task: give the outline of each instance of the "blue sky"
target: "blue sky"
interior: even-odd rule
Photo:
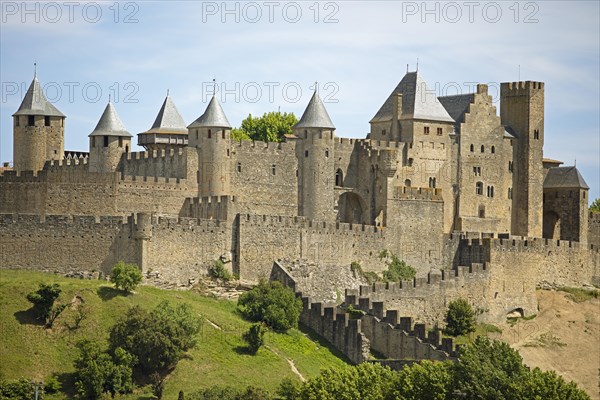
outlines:
[[[365,137],[369,121],[406,71],[407,63],[413,71],[419,57],[419,70],[438,95],[470,92],[475,83],[489,83],[492,95],[502,82],[519,80],[529,80],[544,81],[546,101],[545,156],[577,164],[591,188],[591,199],[600,196],[600,2],[539,1],[535,2],[404,2],[382,1],[287,2],[196,2],[190,1],[152,2],[3,2],[0,29],[0,160],[12,161],[12,118],[32,78],[34,61],[48,98],[66,115],[66,150],[88,150],[87,135],[93,130],[111,94],[123,122],[132,135],[149,129],[168,89],[187,124],[203,113],[212,90],[212,78],[216,79],[223,108],[234,127],[248,115],[280,109],[301,116],[316,81],[340,137]]]

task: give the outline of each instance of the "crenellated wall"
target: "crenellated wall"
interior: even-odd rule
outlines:
[[[165,150],[165,149],[149,151],[136,152],[128,153],[122,157],[118,166],[117,170],[126,176],[138,176],[189,179],[195,183],[196,169],[189,167],[196,167],[198,162],[193,159],[196,153],[196,149],[186,147],[182,148]]]

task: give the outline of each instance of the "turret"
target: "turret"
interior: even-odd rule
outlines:
[[[144,132],[138,134],[138,145],[142,146],[148,151],[157,150],[165,150],[167,154],[171,148],[176,150],[188,145],[188,132],[183,119],[179,113],[171,97],[167,94],[160,110],[151,128]]]
[[[14,139],[13,152],[14,169],[18,172],[29,170],[36,172],[43,169],[46,160],[58,160],[63,158],[64,150],[64,121],[66,117],[53,105],[46,100],[39,81],[35,76],[19,108],[13,115],[13,121],[14,125],[13,134]]]
[[[188,126],[188,147],[197,147],[199,158],[199,180],[198,184],[200,197],[230,195],[230,143],[231,126],[216,97],[213,95],[205,111],[201,116]]]
[[[106,173],[116,171],[119,163],[123,155],[130,152],[132,135],[127,131],[119,117],[116,110],[111,102],[109,101],[94,131],[89,135],[90,141],[90,145],[89,168],[90,172],[101,172]]]
[[[334,132],[335,128],[316,90],[299,122],[293,128],[294,133],[299,139],[296,148],[299,169],[298,176],[299,214],[310,219],[323,220],[331,220],[335,218],[334,207],[335,163],[334,144]]]
[[[542,237],[542,207],[544,174],[543,167],[544,119],[544,82],[537,82],[528,81],[524,82],[501,83],[501,105],[500,112],[502,125],[509,127],[515,135],[513,154],[514,166],[513,181],[512,234],[523,236]]]

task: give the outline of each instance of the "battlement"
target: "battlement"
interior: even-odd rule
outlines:
[[[346,289],[345,300],[347,305],[352,305],[365,312],[370,313],[380,318],[384,318],[382,305],[382,301],[373,301],[376,300],[406,297],[426,297],[431,295],[431,293],[446,289],[449,287],[459,285],[463,279],[485,279],[490,267],[489,264],[474,263],[470,266],[460,266],[455,269],[449,270],[441,270],[441,273],[435,273],[429,272],[427,277],[398,282],[374,283],[371,285],[362,285],[357,289]]]
[[[535,90],[544,90],[544,82],[528,81],[519,81],[517,82],[505,82],[501,83],[501,90],[502,94],[511,95],[516,95],[523,94],[528,91]]]
[[[119,228],[127,222],[127,218],[120,216],[93,216],[71,215],[50,215],[26,214],[0,214],[0,226],[6,226],[12,224],[17,224],[24,227],[42,226],[53,227],[87,227],[96,228],[101,226]]]
[[[161,187],[165,189],[177,189],[182,190],[189,187],[189,181],[185,179],[156,176],[140,176],[120,174],[119,184],[128,187],[137,187],[135,188],[144,187]]]
[[[237,198],[234,196],[207,196],[201,197],[186,198],[180,212],[180,217],[207,219],[226,220],[234,215],[234,210],[230,210],[230,206],[235,205]]]
[[[184,154],[183,148],[179,148],[176,150],[172,148],[167,151],[164,149],[159,150],[147,151],[133,152],[127,153],[124,159],[128,161],[135,160],[139,160],[151,158],[161,158],[172,157],[183,156]]]
[[[234,151],[237,147],[239,150],[258,151],[270,153],[278,153],[284,151],[288,151],[293,152],[295,148],[295,142],[265,142],[261,141],[239,140],[240,141],[234,140],[232,143],[232,148]]]
[[[392,195],[394,200],[424,200],[439,201],[443,201],[442,193],[442,189],[436,188],[414,187],[398,186],[393,189]]]
[[[277,216],[249,214],[240,214],[240,224],[261,225],[281,227],[290,227],[294,226],[299,228],[310,229],[324,233],[330,232],[333,233],[345,232],[350,233],[362,233],[373,234],[383,236],[383,231],[376,226],[371,225],[336,222],[328,222],[312,220],[297,216]]]
[[[66,158],[58,160],[50,160],[46,161],[44,168],[45,170],[50,169],[54,169],[62,167],[66,167],[71,166],[71,167],[82,166],[87,165],[89,161],[88,157],[83,158],[79,158],[75,157],[76,158]]]

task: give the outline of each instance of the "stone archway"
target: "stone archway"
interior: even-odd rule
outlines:
[[[345,193],[341,194],[338,200],[338,213],[337,220],[341,222],[357,224],[364,223],[364,213],[367,208],[363,206],[364,202],[358,194],[350,192]]]
[[[550,211],[543,214],[543,237],[550,239],[560,239],[560,218],[558,214],[554,211]]]

